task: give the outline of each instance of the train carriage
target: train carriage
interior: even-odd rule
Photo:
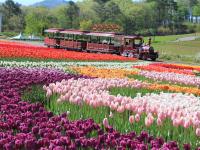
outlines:
[[[86,49],[87,45],[87,40],[85,39],[85,35],[87,32],[87,31],[71,30],[64,30],[60,32],[61,36],[60,45],[61,48],[64,48],[70,50],[76,50],[81,51]]]
[[[89,41],[87,43],[87,51],[95,52],[108,53],[119,54],[119,43],[118,45],[115,38],[116,34],[117,33],[107,32],[109,33],[94,32],[90,32],[92,33],[88,33],[85,35],[89,36]]]
[[[51,47],[58,48],[60,47],[60,31],[64,30],[63,29],[55,28],[50,28],[52,29],[48,29],[44,31],[46,35],[45,40],[44,38],[44,43],[47,47]]]

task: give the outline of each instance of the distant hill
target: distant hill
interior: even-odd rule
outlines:
[[[43,0],[43,1],[36,3],[30,6],[36,7],[41,6],[49,8],[53,8],[58,6],[63,5],[68,3],[68,1],[64,0]]]

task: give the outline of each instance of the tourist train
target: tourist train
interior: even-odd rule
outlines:
[[[107,53],[115,54],[120,55],[127,57],[136,57],[139,59],[143,60],[147,60],[149,59],[155,61],[158,57],[158,52],[154,51],[154,49],[151,45],[151,41],[150,37],[149,40],[147,44],[144,43],[144,39],[142,36],[138,35],[125,35],[117,33],[111,32],[97,32],[85,31],[75,30],[67,29],[69,30],[63,29],[52,28],[50,29],[45,30],[46,38],[45,36],[44,44],[49,47],[60,48],[68,50],[73,50],[85,52]]]

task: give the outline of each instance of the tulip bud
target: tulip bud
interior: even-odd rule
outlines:
[[[133,124],[135,120],[133,115],[132,114],[129,118],[130,125],[131,124]]]
[[[108,127],[109,125],[108,120],[109,119],[105,118],[104,117],[103,122],[104,127]]]

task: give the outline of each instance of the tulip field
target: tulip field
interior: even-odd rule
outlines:
[[[200,66],[162,62],[140,61],[136,59],[107,54],[82,53],[78,52],[54,49],[10,42],[0,41],[0,149],[4,150],[78,150],[82,149],[109,150],[115,149],[120,150],[188,150],[200,150]]]

